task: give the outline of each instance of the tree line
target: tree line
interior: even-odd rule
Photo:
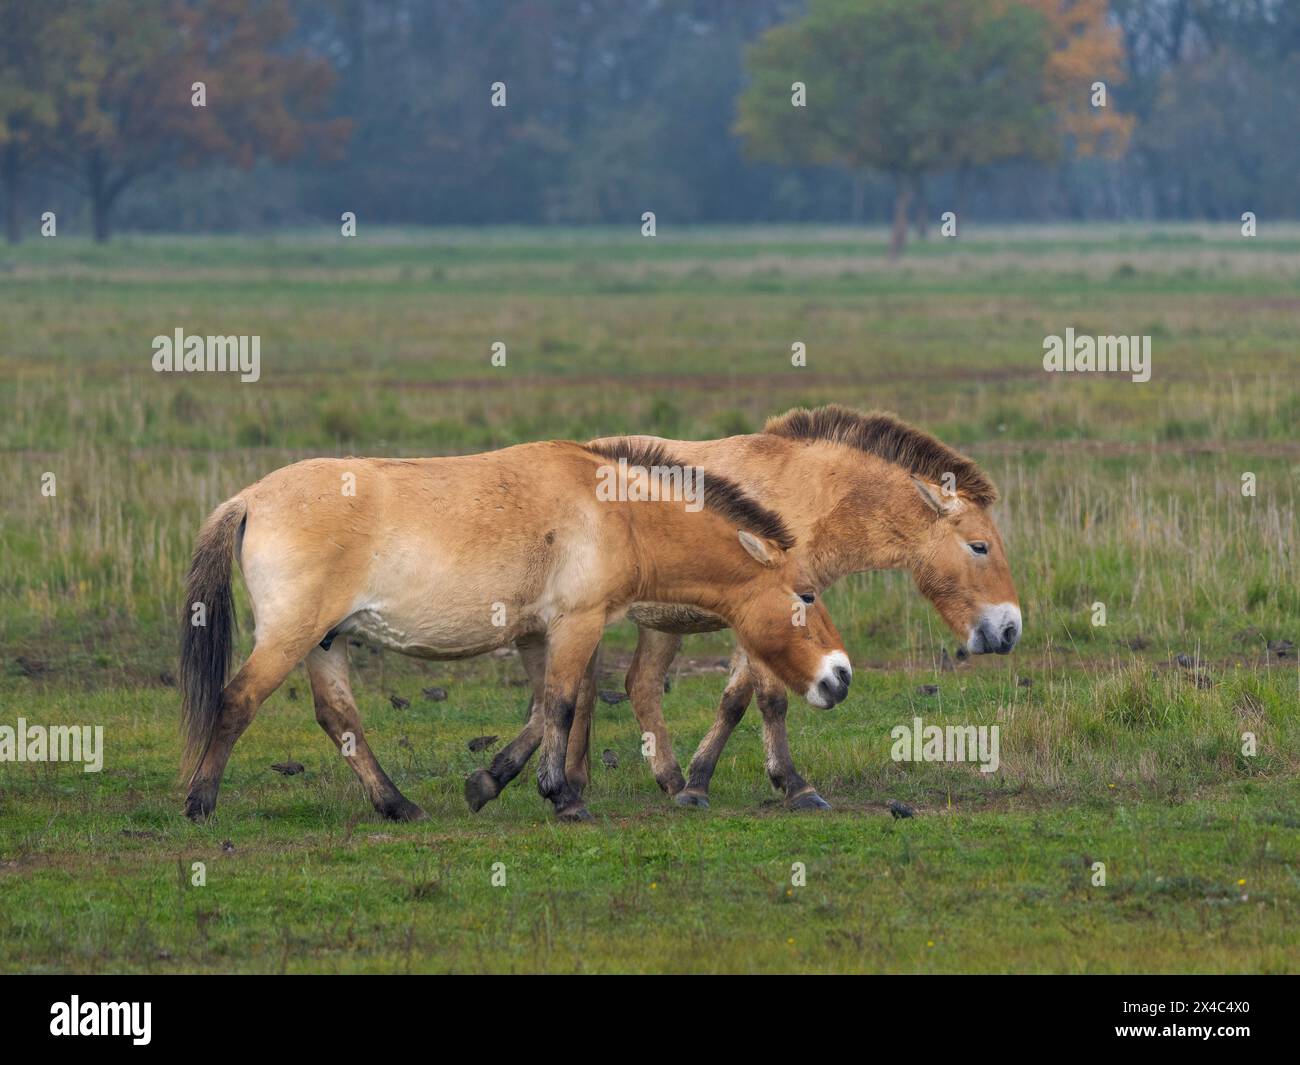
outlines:
[[[909,231],[949,211],[979,219],[1220,218],[1296,215],[1295,176],[1300,170],[1300,5],[1280,0],[540,0],[0,0],[0,187],[8,238],[18,240],[49,208],[107,239],[115,224],[144,230],[239,229],[301,224],[353,210],[366,223],[466,224],[625,223],[653,209],[662,223],[889,220],[896,252]]]

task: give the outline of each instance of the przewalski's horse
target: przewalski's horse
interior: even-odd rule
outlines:
[[[820,602],[805,608],[815,594],[787,549],[793,543],[783,521],[720,476],[704,478],[701,510],[673,503],[598,498],[597,482],[617,457],[646,466],[681,467],[659,449],[587,446],[563,441],[529,444],[474,456],[412,460],[324,459],[301,462],[276,471],[219,506],[202,527],[187,581],[181,663],[188,816],[199,819],[211,813],[231,749],[264,701],[304,659],[320,724],[350,762],[377,811],[393,820],[411,820],[425,815],[393,785],[366,742],[347,677],[347,634],[412,656],[445,659],[475,656],[516,641],[535,649],[545,641],[538,789],[564,819],[590,816],[564,777],[568,736],[578,691],[604,627],[622,617],[633,602],[685,603],[726,619],[749,654],[814,703],[828,707],[845,697],[851,675],[839,636]],[[238,558],[253,608],[256,644],[240,671],[226,684],[234,630],[231,559]]]
[[[863,414],[837,405],[810,410],[796,409],[768,421],[762,433],[698,442],[631,437],[630,442],[663,446],[682,461],[733,480],[762,503],[784,515],[797,541],[794,549],[819,592],[847,574],[874,569],[907,569],[969,654],[1009,653],[1021,636],[1021,614],[1002,539],[988,509],[997,490],[970,459],[887,413]],[[651,766],[659,785],[682,805],[706,806],[709,782],[722,750],[757,691],[769,778],[793,809],[829,807],[794,767],[787,740],[785,692],[738,652],[713,725],[700,744],[683,779],[661,711],[664,679],[685,634],[720,629],[718,620],[691,608],[638,603],[628,613],[639,626],[638,644],[625,682],[641,732],[655,735]],[[569,775],[578,788],[586,785],[591,694],[586,684],[577,712],[569,752]]]

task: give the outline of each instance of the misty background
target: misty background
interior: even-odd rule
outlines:
[[[921,232],[947,209],[977,221],[1216,219],[1296,217],[1300,152],[1300,4],[1274,0],[906,0],[750,0],[734,3],[699,0],[165,0],[4,1],[0,6],[0,189],[10,238],[37,235],[41,211],[56,211],[63,232],[259,230],[318,223],[352,210],[363,224],[636,224],[647,209],[664,225],[796,221],[898,223],[900,211]],[[801,74],[810,84],[809,112],[855,102],[874,115],[944,70],[924,67],[942,46],[1008,6],[1028,13],[989,44],[998,117],[1021,104],[1035,110],[1004,144],[1003,130],[980,131],[967,150],[945,133],[938,158],[919,168],[902,203],[903,169],[842,144],[833,152],[791,140],[777,115],[741,123],[743,94],[768,80],[768,103],[790,113],[789,83]],[[768,48],[768,69],[761,66],[765,35],[804,20],[811,8],[833,30],[820,44]],[[917,16],[896,42],[854,17],[891,7]],[[909,114],[903,154],[941,128],[945,118],[933,110]],[[1106,110],[1086,106],[1094,81],[1106,82]],[[207,114],[191,106],[191,83],[206,81]],[[965,107],[982,86],[953,84],[949,94]],[[1023,58],[1042,92],[1007,69]],[[1108,134],[1090,145],[1086,125],[1109,121]],[[491,107],[492,84],[506,85],[507,107]],[[866,120],[845,112],[845,126],[870,137]],[[768,120],[767,147],[753,129]],[[916,53],[896,66],[909,42]]]

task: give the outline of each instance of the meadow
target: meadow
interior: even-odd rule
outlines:
[[[956,242],[932,236],[889,265],[882,231],[805,227],[671,230],[365,230],[355,239],[299,231],[267,237],[123,236],[104,248],[64,236],[0,252],[0,722],[103,724],[105,768],[0,763],[0,962],[5,971],[1296,971],[1300,898],[1300,560],[1295,553],[1300,472],[1300,227],[1270,227],[1248,240],[1234,226],[971,228]],[[553,825],[526,772],[494,805],[470,816],[460,795],[464,775],[491,757],[465,749],[472,736],[513,733],[527,701],[517,658],[423,664],[354,647],[354,683],[371,743],[399,786],[431,815],[414,826],[381,823],[315,723],[300,672],[272,698],[235,751],[215,819],[195,827],[179,816],[175,621],[194,531],[214,504],[268,471],[310,454],[426,455],[475,451],[531,439],[644,432],[693,437],[748,432],[791,405],[830,402],[892,410],[974,456],[1003,490],[996,512],[1020,592],[1026,633],[1013,656],[940,669],[951,636],[903,573],[862,574],[827,595],[858,672],[848,701],[829,713],[791,704],[795,763],[836,809],[813,815],[785,812],[765,782],[756,712],[741,725],[717,770],[710,811],[677,809],[653,785],[627,705],[600,704],[593,747],[617,752],[619,768],[593,767],[592,826]],[[664,707],[683,764],[711,721],[730,646],[723,634],[688,638]],[[890,760],[890,728],[912,720],[1002,726],[1001,770]],[[261,336],[261,379],[153,373],[151,338],[176,330]],[[1075,332],[1152,337],[1152,381],[1042,370],[1043,337]],[[609,631],[600,687],[620,691],[633,630]],[[889,798],[915,805],[915,818],[892,820]],[[268,767],[293,758],[307,771],[283,778]],[[447,701],[423,700],[427,685],[447,686]],[[806,344],[807,366],[791,365],[793,343]]]

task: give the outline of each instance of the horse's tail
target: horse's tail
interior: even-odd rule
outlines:
[[[232,556],[246,517],[247,503],[238,496],[218,506],[201,528],[186,581],[185,602],[181,621],[180,674],[183,737],[182,776],[191,780],[207,751],[220,715],[222,694],[230,664],[236,621],[232,591]]]

